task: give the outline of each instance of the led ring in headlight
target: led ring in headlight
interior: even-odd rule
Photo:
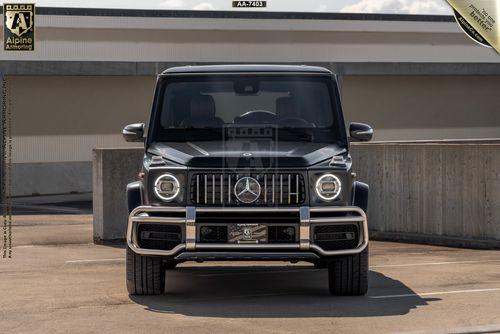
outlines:
[[[323,174],[316,182],[315,189],[318,196],[322,199],[326,201],[331,201],[335,199],[340,195],[341,191],[341,183],[340,179],[336,176],[332,174]]]
[[[174,199],[178,195],[180,190],[180,186],[179,182],[177,178],[171,174],[163,174],[157,178],[154,184],[154,192],[157,197],[165,201],[170,201]]]

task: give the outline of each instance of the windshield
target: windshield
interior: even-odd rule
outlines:
[[[253,75],[224,76],[185,77],[174,77],[166,79],[160,84],[152,137],[152,141],[191,141],[220,139],[230,131],[245,129],[245,133],[263,133],[255,130],[266,130],[273,131],[273,136],[282,140],[299,140],[319,142],[336,142],[343,139],[345,135],[339,125],[343,125],[335,88],[330,77],[325,76]]]

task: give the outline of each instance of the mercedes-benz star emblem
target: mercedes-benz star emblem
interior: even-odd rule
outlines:
[[[242,202],[247,204],[255,202],[259,198],[261,191],[261,187],[258,181],[251,177],[241,177],[236,183],[234,187],[234,192],[237,199]]]

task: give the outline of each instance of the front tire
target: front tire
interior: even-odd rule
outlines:
[[[331,260],[328,266],[329,289],[331,295],[342,295],[346,296],[351,295],[366,295],[368,288],[368,246],[361,253],[335,258]]]
[[[159,257],[145,256],[134,253],[127,245],[126,258],[126,282],[128,293],[132,295],[156,295],[163,294],[165,290],[165,270],[162,259]]]

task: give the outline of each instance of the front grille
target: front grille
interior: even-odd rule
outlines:
[[[314,234],[313,239],[315,244],[325,250],[333,250],[352,249],[357,247],[359,243],[359,229],[357,224],[336,224],[334,225],[319,225],[314,227]]]
[[[256,206],[277,206],[282,205],[295,206],[304,203],[305,199],[305,183],[302,175],[295,173],[277,173],[259,174],[211,173],[209,174],[201,173],[192,175],[190,191],[192,203],[196,205],[218,206],[222,205],[233,206],[249,205]],[[260,196],[254,201],[250,203],[245,203],[239,200],[234,192],[234,186],[239,179],[246,176],[251,177],[258,181],[261,188]]]
[[[140,248],[150,249],[171,250],[176,246],[181,243],[182,235],[181,228],[179,225],[161,224],[139,224],[137,228],[137,241]]]

